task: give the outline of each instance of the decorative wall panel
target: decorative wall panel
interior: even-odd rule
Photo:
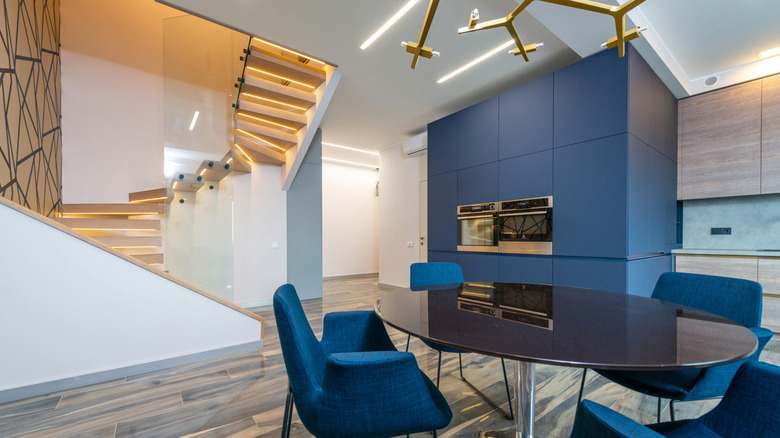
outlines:
[[[1,0],[4,14],[0,22],[0,95],[5,120],[0,121],[0,195],[39,213],[49,216],[58,216],[61,202],[61,173],[62,151],[61,143],[60,43],[60,0]]]

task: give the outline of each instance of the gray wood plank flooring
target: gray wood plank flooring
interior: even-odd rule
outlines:
[[[92,438],[171,437],[212,438],[280,437],[287,381],[272,309],[264,307],[252,310],[266,318],[267,330],[264,350],[205,361],[52,394],[0,405],[0,437],[83,437]],[[542,437],[568,437],[573,422],[581,369],[536,365],[537,385],[535,411],[536,435]],[[442,365],[441,390],[451,405],[454,415],[449,427],[438,435],[443,438],[468,437],[481,430],[510,430],[514,425],[479,398],[459,379],[457,355],[444,353]],[[384,291],[378,287],[376,276],[324,281],[323,299],[304,301],[304,309],[316,334],[321,334],[323,314],[333,311],[373,309],[373,303]],[[589,371],[584,395],[643,423],[655,422],[656,399],[624,389]],[[494,400],[504,401],[506,397],[499,359],[473,354],[463,356],[464,375]],[[422,370],[435,380],[438,354],[413,338],[410,351],[414,353]],[[718,401],[677,403],[678,418],[694,418],[714,407]],[[764,361],[780,365],[780,341],[774,337],[761,356]],[[401,351],[405,347],[406,335],[389,327],[390,336]],[[294,416],[292,436],[298,438],[311,436]],[[664,404],[664,418],[668,420],[668,405]],[[508,362],[508,370],[511,380],[511,366]],[[431,436],[419,433],[418,438]]]

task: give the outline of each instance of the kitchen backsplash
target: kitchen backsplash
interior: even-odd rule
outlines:
[[[772,249],[780,249],[780,194],[749,196],[683,201],[683,248],[690,249],[744,249],[749,250]],[[711,235],[711,228],[731,228],[731,235]]]

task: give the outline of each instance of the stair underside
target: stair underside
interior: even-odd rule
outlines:
[[[286,161],[286,155],[277,150],[249,143],[249,142],[239,138],[237,138],[233,148],[240,148],[239,153],[245,154],[253,163],[261,163],[277,165],[283,165]]]
[[[108,204],[63,204],[61,207],[61,214],[66,215],[142,215],[165,214],[165,206],[162,204],[147,204],[113,203]]]
[[[292,96],[288,93],[284,93],[254,86],[247,84],[243,84],[239,99],[239,107],[243,108],[249,105],[255,105],[269,107],[284,111],[300,114],[304,113],[315,104],[314,97],[312,94],[311,99],[302,99],[298,97]]]
[[[161,221],[158,219],[136,219],[114,218],[57,218],[56,221],[77,231],[84,230],[161,230]]]

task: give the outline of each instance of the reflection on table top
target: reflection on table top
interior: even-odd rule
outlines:
[[[756,339],[748,329],[722,317],[698,310],[649,298],[604,291],[559,286],[513,283],[464,283],[435,286],[423,291],[398,290],[384,295],[376,302],[375,310],[389,325],[418,337],[466,350],[512,359],[569,366],[615,369],[647,370],[693,368],[731,362],[749,356],[756,348]]]

